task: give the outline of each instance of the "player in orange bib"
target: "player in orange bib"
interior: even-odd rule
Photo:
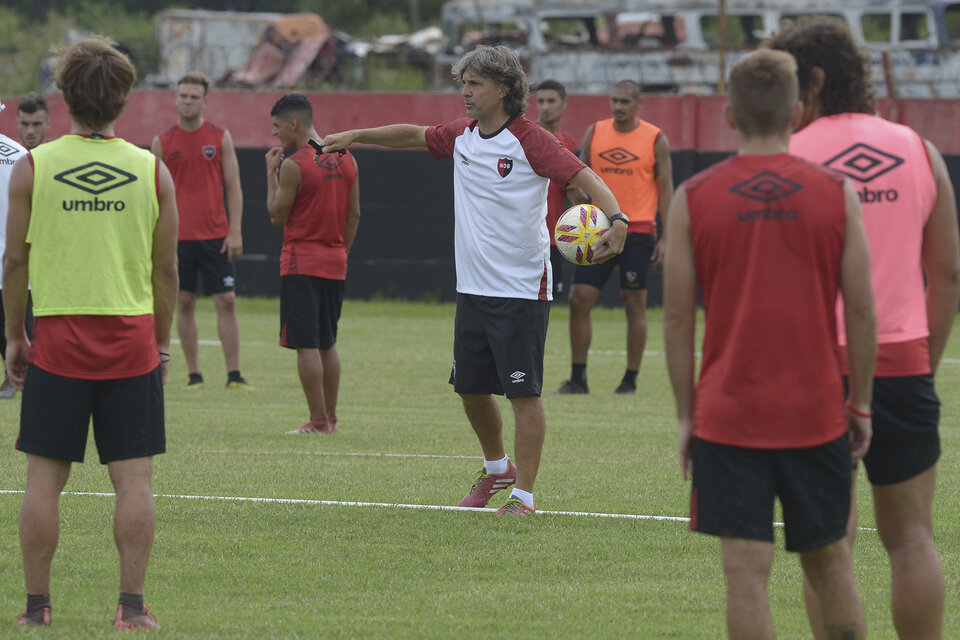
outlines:
[[[627,369],[615,393],[624,394],[634,393],[647,335],[646,309],[647,297],[647,275],[650,268],[661,266],[665,247],[663,232],[658,242],[656,218],[659,209],[664,225],[673,189],[669,143],[659,128],[636,117],[642,98],[639,85],[629,79],[616,83],[611,94],[612,118],[600,121],[588,128],[581,153],[582,160],[596,172],[615,195],[628,219],[627,239],[622,253],[603,264],[575,267],[570,297],[571,376],[556,393],[587,393],[587,356],[592,336],[591,311],[615,266],[619,265],[621,297],[627,317]]]

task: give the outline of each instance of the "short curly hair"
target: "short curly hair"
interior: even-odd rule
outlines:
[[[508,92],[504,99],[504,108],[510,116],[519,116],[525,114],[529,92],[529,82],[518,57],[511,49],[503,45],[491,46],[481,45],[465,54],[452,66],[452,74],[455,80],[461,81],[464,73],[468,69],[483,77],[489,78],[507,87]]]
[[[801,99],[808,95],[813,67],[820,67],[825,72],[825,83],[819,98],[821,113],[826,116],[847,113],[875,113],[875,93],[871,75],[870,57],[857,46],[846,24],[835,20],[817,19],[806,24],[788,28],[774,35],[765,45],[770,48],[785,51],[793,55],[796,60]]]

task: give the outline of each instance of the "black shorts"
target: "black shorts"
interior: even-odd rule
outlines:
[[[647,290],[647,278],[657,240],[653,234],[629,233],[626,238],[623,252],[617,256],[598,265],[574,266],[573,284],[587,284],[602,290],[613,271],[614,266],[619,265],[620,269],[620,288],[628,290]]]
[[[693,475],[690,529],[711,535],[773,542],[774,498],[779,497],[782,507],[788,551],[803,552],[817,549],[844,538],[849,514],[852,476],[849,439],[846,435],[818,447],[772,450],[743,448],[716,444],[698,439],[693,440]]]
[[[873,435],[869,449],[863,460],[869,480],[874,485],[896,484],[911,479],[933,466],[940,456],[940,440],[938,430],[940,411],[940,402],[936,393],[932,374],[916,376],[887,378],[875,378],[873,386],[872,419]]]
[[[458,294],[455,323],[454,360],[449,382],[459,394],[496,394],[508,397],[541,396],[542,390],[544,348],[549,316],[549,301]]]
[[[198,278],[202,278],[203,294],[212,295],[234,291],[236,285],[234,269],[225,252],[221,251],[225,238],[197,241],[179,241],[177,250],[180,290],[196,294],[198,290]]]
[[[30,364],[25,381],[21,409],[20,431],[16,446],[21,451],[49,458],[74,462],[83,462],[91,417],[100,463],[152,456],[165,452],[165,433],[163,388],[160,367],[143,376],[110,380],[87,380],[58,376]]]
[[[280,314],[280,345],[292,349],[332,349],[336,343],[338,324],[341,313],[344,294],[344,281],[304,275],[289,275],[281,277]]]

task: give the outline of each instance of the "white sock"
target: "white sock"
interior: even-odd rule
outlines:
[[[522,501],[525,505],[529,507],[534,508],[533,494],[529,492],[515,488],[511,490],[510,498],[516,498]]]
[[[507,472],[509,461],[508,456],[505,455],[502,459],[492,461],[488,460],[484,460],[484,469],[487,474],[501,474]]]

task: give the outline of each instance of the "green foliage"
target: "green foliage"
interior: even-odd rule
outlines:
[[[130,51],[131,58],[137,68],[139,78],[158,69],[159,61],[159,45],[153,16],[142,10],[125,10],[121,4],[106,0],[82,0],[81,2],[71,3],[64,15],[78,27],[111,38]]]
[[[228,391],[212,301],[204,297],[197,304],[201,366],[208,383],[198,391],[185,389],[186,369],[177,344],[166,390],[168,453],[157,457],[153,488],[157,497],[157,535],[147,577],[146,598],[169,637],[178,638],[548,638],[674,638],[688,640],[724,637],[724,586],[717,539],[689,532],[686,523],[553,514],[500,520],[488,512],[445,512],[383,507],[183,499],[175,495],[454,505],[468,488],[480,463],[480,450],[457,397],[446,382],[452,353],[454,305],[346,301],[337,344],[344,369],[338,407],[340,433],[330,436],[290,436],[282,433],[306,422],[307,412],[296,374],[296,354],[277,345],[279,304],[276,300],[238,299],[243,371],[255,390]],[[678,516],[688,514],[689,484],[682,481],[677,461],[674,411],[663,358],[662,311],[649,311],[649,339],[635,397],[610,396],[623,370],[623,309],[594,309],[589,396],[543,395],[548,429],[536,490],[538,510]],[[25,636],[51,638],[112,638],[118,570],[111,529],[113,498],[67,494],[62,497],[60,548],[53,564],[54,627]],[[960,638],[960,584],[953,569],[960,561],[960,432],[953,427],[960,412],[960,334],[955,333],[937,377],[943,403],[942,447],[934,517],[936,540],[948,580],[944,638]],[[861,530],[853,557],[872,639],[896,640],[889,610],[889,567],[875,530]],[[779,528],[769,596],[779,639],[809,638],[796,555],[785,553]],[[12,619],[25,603],[16,520],[22,495],[0,493],[0,609],[13,637]],[[558,304],[552,311],[545,358],[545,390],[556,388],[569,372],[568,308]],[[98,465],[91,437],[85,465],[75,465],[66,491],[112,492],[106,470]],[[23,490],[25,455],[0,446],[0,491]],[[20,400],[0,401],[0,440],[11,444],[16,438]],[[868,485],[861,470],[858,485],[861,527],[875,527]],[[513,418],[508,401],[501,401],[508,451],[513,451]],[[507,498],[501,492],[490,503],[497,507]]]

